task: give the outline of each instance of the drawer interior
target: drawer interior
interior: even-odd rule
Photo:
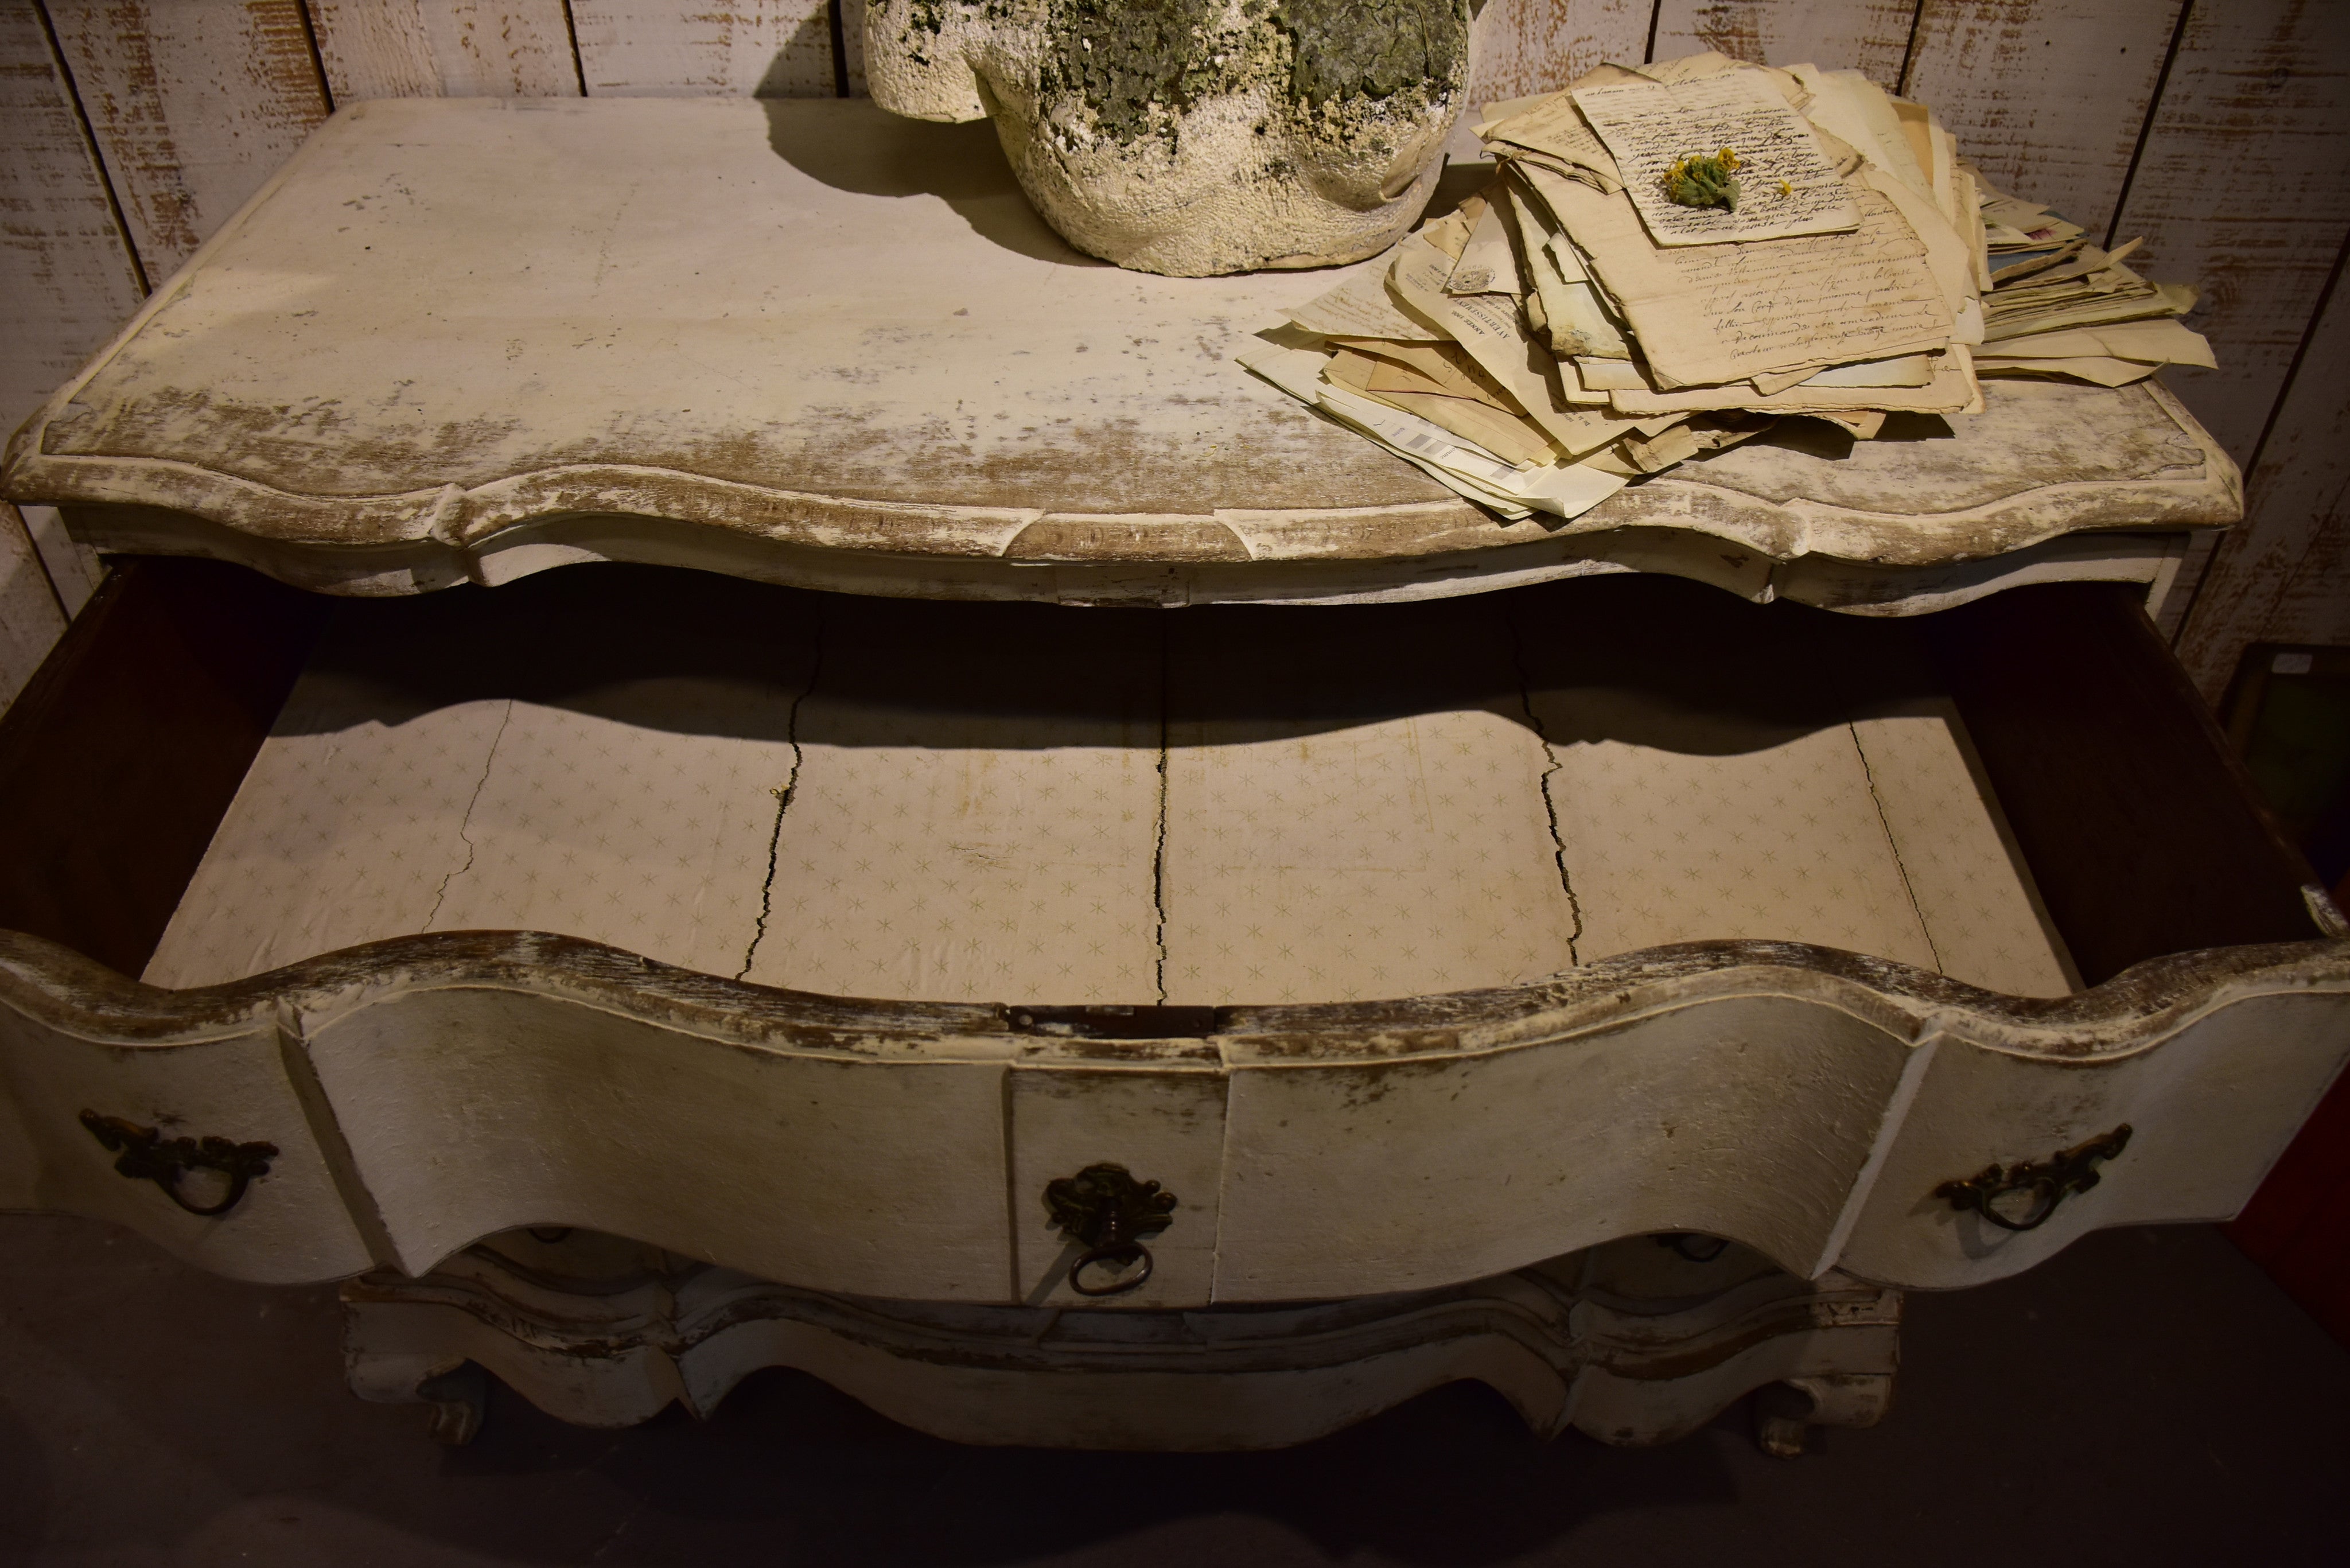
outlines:
[[[2067,805],[2083,788],[2142,789],[2093,722],[2063,717],[2085,670],[1998,684],[1999,669],[2051,616],[1881,621],[1742,601],[1678,579],[1614,576],[1406,606],[1106,611],[829,597],[660,568],[596,566],[410,599],[317,603],[201,563],[137,562],[126,587],[151,597],[250,596],[223,637],[286,618],[272,664],[286,695],[198,839],[183,800],[160,864],[185,863],[182,888],[150,890],[145,980],[173,988],[216,984],[379,938],[443,929],[529,929],[588,938],[702,971],[843,995],[950,1001],[1200,1004],[1376,999],[1522,982],[1598,959],[1669,943],[1747,939],[1795,940],[1875,955],[2014,995],[2061,995],[2116,968],[2112,890],[2084,898],[2146,808]],[[2241,793],[2194,801],[2176,790],[2152,805],[2194,838],[2215,809],[2257,838],[2264,827]],[[181,794],[168,758],[147,758],[114,786],[118,816],[135,833],[140,798]],[[2253,941],[2317,934],[2259,910],[2237,921]],[[2046,603],[2063,637],[2090,631],[2079,595]]]
[[[798,989],[909,1000],[1198,1004],[1369,1000],[1531,981],[1587,960],[1669,943],[1735,938],[1794,940],[1890,958],[2007,992],[2064,994],[2066,962],[1968,759],[1962,723],[1915,668],[1903,681],[1820,615],[1731,617],[1770,633],[1750,643],[1701,595],[1565,589],[1331,612],[1241,607],[1152,614],[829,597],[624,570],[342,609],[310,658],[144,971],[174,989],[234,981],[340,947],[420,931],[523,928],[592,939],[689,968]]]

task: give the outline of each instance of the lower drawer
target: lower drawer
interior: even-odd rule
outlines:
[[[929,1300],[1068,1302],[1078,1251],[1046,1189],[1104,1164],[1160,1185],[1149,1278],[1107,1304],[1165,1306],[1353,1295],[1449,1284],[1648,1231],[1729,1236],[1806,1275],[1835,1266],[1892,1285],[1956,1285],[2013,1272],[2093,1226],[2232,1213],[2350,1051],[2350,943],[2248,797],[2208,720],[2124,588],[2053,585],[1913,621],[1845,618],[1659,579],[1613,577],[1419,606],[1127,613],[842,599],[648,568],[596,567],[399,602],[325,604],[204,562],[128,562],[0,729],[0,1091],[21,1132],[0,1155],[0,1201],[117,1219],[222,1272],[285,1281],[430,1266],[484,1234],[526,1225],[586,1226],[812,1289]],[[1122,1285],[1122,1251],[1078,1279]]]

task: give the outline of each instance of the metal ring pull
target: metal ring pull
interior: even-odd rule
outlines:
[[[1693,1232],[1664,1232],[1656,1234],[1651,1238],[1657,1244],[1673,1251],[1686,1261],[1699,1264],[1710,1263],[1721,1258],[1732,1243],[1727,1239]]]
[[[2117,1158],[2126,1147],[2134,1128],[2124,1123],[2110,1132],[2058,1153],[2044,1161],[2021,1163],[2011,1168],[1993,1164],[1974,1177],[1946,1181],[1933,1194],[1947,1200],[1955,1210],[1974,1210],[1993,1225],[2011,1231],[2029,1231],[2046,1222],[2069,1194],[2089,1190],[2100,1182],[2097,1163]],[[1997,1199],[2019,1191],[2033,1194],[2033,1205],[2022,1219],[2009,1219],[1993,1207]]]
[[[1124,1294],[1140,1288],[1151,1276],[1156,1262],[1143,1240],[1161,1233],[1173,1223],[1178,1199],[1154,1180],[1139,1181],[1122,1165],[1101,1163],[1087,1167],[1075,1177],[1055,1179],[1045,1187],[1044,1198],[1052,1226],[1086,1248],[1068,1268],[1066,1279],[1071,1290],[1079,1295],[1097,1298]],[[1085,1271],[1113,1266],[1137,1269],[1131,1274],[1088,1284]]]
[[[1070,1265],[1066,1277],[1070,1288],[1081,1296],[1098,1297],[1120,1294],[1140,1288],[1151,1276],[1156,1261],[1147,1247],[1136,1241],[1122,1241],[1087,1250]],[[1087,1268],[1097,1265],[1128,1267],[1139,1263],[1139,1272],[1097,1285],[1088,1285],[1082,1276]]]
[[[106,1149],[120,1153],[113,1168],[125,1178],[154,1181],[182,1210],[199,1217],[218,1217],[236,1207],[252,1181],[266,1174],[279,1149],[268,1141],[239,1143],[220,1137],[163,1138],[160,1130],[84,1109],[78,1119]],[[183,1177],[196,1168],[215,1171],[227,1179],[226,1191],[216,1200],[206,1205],[191,1201],[180,1186]]]

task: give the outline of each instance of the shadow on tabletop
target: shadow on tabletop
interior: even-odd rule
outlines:
[[[848,747],[1022,750],[1082,745],[1143,750],[1290,741],[1425,714],[1479,711],[1560,744],[1608,741],[1706,757],[1760,752],[1869,711],[1891,711],[1939,690],[1904,620],[1843,616],[1789,602],[1757,606],[1706,585],[1656,575],[1535,585],[1502,596],[1319,608],[1301,618],[1236,605],[1136,613],[1022,603],[912,602],[770,587],[677,568],[603,564],[542,574],[493,589],[465,586],[412,597],[338,600],[304,681],[276,723],[278,733],[331,733],[362,722],[396,724],[459,702],[509,699],[572,710],[635,728]]]
[[[946,124],[901,118],[858,99],[858,113],[846,117],[834,107],[838,99],[764,99],[772,151],[804,174],[837,190],[892,199],[928,194],[941,199],[985,240],[1032,259],[1069,266],[1101,267],[1110,265],[1072,248],[1041,219],[1017,183],[991,121]]]
[[[1825,461],[1848,460],[1857,443],[1852,432],[1825,420],[1794,416],[1783,419],[1752,443],[1757,446],[1771,446]],[[1875,441],[1914,442],[1956,439],[1952,427],[1939,415],[1898,410],[1887,416]]]
[[[832,188],[858,194],[895,198],[928,194],[944,201],[983,239],[1024,256],[1065,266],[1102,267],[1112,265],[1071,247],[1040,217],[1019,185],[991,120],[942,123],[899,118],[860,99],[855,119],[834,112],[809,112],[810,99],[781,98],[764,100],[771,150],[801,172]],[[1442,215],[1491,181],[1491,164],[1449,166],[1440,177],[1418,223]]]
[[[826,7],[817,7],[806,14],[789,36],[770,60],[752,95],[763,99],[805,96],[808,77],[826,78],[831,76],[833,48],[830,20]]]

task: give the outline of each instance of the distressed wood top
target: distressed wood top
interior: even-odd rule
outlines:
[[[763,576],[762,552],[862,557],[871,591],[922,592],[954,564],[1087,563],[1143,570],[1213,565],[1226,583],[1277,568],[1296,597],[1339,596],[1368,564],[1429,559],[1428,576],[1545,540],[1679,537],[1692,547],[1922,568],[1999,556],[2076,531],[2168,529],[2232,522],[2241,506],[2235,466],[2164,390],[1994,385],[1985,413],[1855,446],[1808,422],[1631,488],[1565,527],[1497,523],[1400,462],[1301,409],[1231,362],[1244,337],[1333,281],[1327,273],[1175,280],[1116,270],[1069,251],[1029,210],[984,124],[944,128],[894,119],[861,101],[440,99],[365,102],[339,113],[12,442],[4,484],[11,497],[137,515],[100,543],[238,556],[309,587],[396,593],[586,558],[660,559]]]

